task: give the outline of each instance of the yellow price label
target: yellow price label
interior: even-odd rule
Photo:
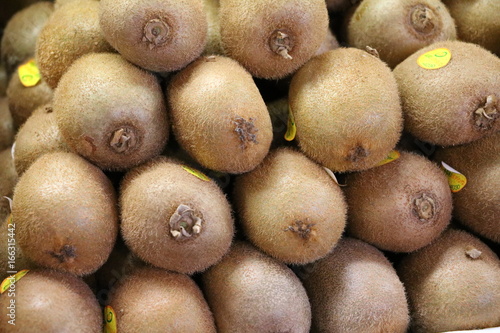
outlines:
[[[439,48],[425,53],[418,57],[417,62],[419,66],[425,69],[438,69],[443,67],[447,65],[451,59],[451,51],[446,48]]]
[[[185,170],[191,174],[202,180],[206,181],[210,181],[211,179],[206,175],[200,171],[189,167],[187,166],[182,166],[184,170]]]
[[[380,166],[391,162],[399,158],[400,157],[400,153],[398,151],[394,150],[390,152],[387,157],[376,165],[376,166]]]
[[[293,141],[296,135],[296,126],[294,116],[292,112],[290,106],[289,108],[287,126],[287,130],[284,136],[285,140],[289,141]]]
[[[2,294],[9,289],[12,284],[14,284],[29,272],[29,270],[22,270],[18,272],[15,275],[5,278],[0,285],[0,294]]]
[[[104,309],[104,318],[105,322],[104,329],[104,333],[117,333],[117,327],[116,314],[114,310],[111,306],[107,305]]]
[[[32,87],[39,83],[41,79],[41,76],[38,68],[36,64],[34,59],[32,59],[27,62],[19,66],[18,71],[19,78],[24,87]]]
[[[462,174],[444,162],[440,162],[443,170],[447,176],[450,189],[454,193],[458,192],[464,188],[467,182],[467,178]]]

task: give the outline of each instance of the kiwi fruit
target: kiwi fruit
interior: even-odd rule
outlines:
[[[453,193],[453,215],[461,224],[484,237],[500,244],[500,225],[499,221],[500,211],[500,132],[491,135],[475,141],[468,144],[437,149],[433,158],[437,163],[444,162],[464,175],[468,182],[460,191]]]
[[[406,333],[409,325],[410,317],[404,286],[391,263],[380,250],[369,244],[357,239],[346,237],[341,240],[328,256],[313,263],[302,267],[299,276],[308,294],[311,303],[312,317],[312,333],[327,332],[381,332]]]
[[[500,10],[500,3],[495,0],[442,0],[455,22],[456,26],[458,39],[467,42],[477,44],[500,56],[500,21],[498,17]]]
[[[500,76],[496,74],[500,71],[500,59],[489,51],[475,44],[458,41],[447,41],[433,44],[421,49],[410,56],[398,65],[393,72],[397,80],[400,93],[405,121],[404,126],[407,131],[420,140],[440,146],[450,146],[468,143],[496,132],[500,130]],[[430,52],[442,48],[451,58],[444,67],[429,69],[420,66],[417,62],[419,58],[425,54],[430,55],[433,60],[446,54],[438,51]]]
[[[5,149],[12,145],[13,141],[14,141],[15,131],[12,116],[10,111],[7,97],[0,97],[0,150]]]
[[[207,37],[207,20],[202,0],[185,0],[181,1],[169,0],[152,0],[148,1],[136,0],[100,0],[100,27],[105,38],[122,56],[131,62],[145,69],[155,72],[171,72],[181,69],[194,60],[203,52]]]
[[[234,333],[254,332],[269,333],[279,332],[300,333],[308,333],[311,325],[311,307],[305,290],[299,279],[292,270],[282,263],[266,255],[247,242],[237,241],[221,262],[211,267],[201,275],[201,283],[207,302],[212,310],[219,333],[229,332]]]
[[[61,77],[75,60],[86,54],[102,52],[112,52],[114,50],[105,39],[99,25],[99,19],[100,5],[99,1],[91,0],[75,0],[55,10],[53,14],[43,28],[39,35],[36,45],[36,58],[40,72],[45,81],[51,88],[55,89]]]
[[[259,0],[255,1],[235,0],[220,0],[220,6],[219,10],[221,42],[225,54],[241,63],[253,76],[266,79],[277,79],[282,78],[293,73],[313,56],[324,40],[329,26],[329,20],[327,8],[324,0],[311,0],[307,1],[293,0],[279,0],[273,1]]]
[[[235,178],[233,194],[233,203],[238,215],[244,233],[253,244],[269,255],[283,262],[293,264],[305,264],[323,257],[330,252],[342,235],[346,222],[347,207],[342,190],[321,166],[312,161],[300,152],[292,148],[280,148],[270,152],[266,158],[256,169]]]
[[[380,249],[395,252],[412,252],[428,244],[438,237],[451,221],[452,205],[452,197],[447,178],[444,172],[434,163],[425,157],[415,153],[400,151],[400,157],[393,161],[367,170],[346,175],[344,192],[349,209],[349,213],[346,231],[348,235],[365,241]]]
[[[412,332],[438,332],[486,328],[500,326],[500,261],[497,255],[483,242],[478,238],[465,231],[456,229],[448,229],[442,236],[429,245],[414,253],[407,255],[397,266],[398,273],[406,289],[410,307]]]
[[[2,61],[0,61],[0,98],[6,96],[6,92],[8,83],[8,76],[4,65]]]
[[[190,274],[202,271],[219,261],[228,250],[232,241],[234,230],[231,207],[223,192],[215,182],[209,179],[201,179],[186,170],[186,166],[174,160],[161,156],[129,171],[123,180],[120,192],[121,233],[127,245],[135,255],[154,266],[182,273]]]
[[[5,197],[12,198],[13,191],[16,184],[18,180],[18,176],[15,169],[14,162],[11,151],[11,146],[6,149],[0,151],[0,221],[5,220],[10,213],[10,202]]]
[[[50,18],[54,11],[54,6],[52,2],[48,1],[38,1],[19,11],[14,14],[5,27],[1,40],[1,60],[10,76],[21,63],[35,56],[36,44],[37,39],[42,29]]]
[[[296,126],[296,139],[301,150],[305,155],[333,171],[341,172],[365,170],[375,166],[387,156],[399,139],[403,126],[403,119],[396,81],[389,67],[377,57],[357,48],[338,48],[322,54],[311,59],[293,75],[288,94],[289,102]]]
[[[118,233],[118,211],[115,191],[110,181],[100,169],[74,153],[64,152],[51,152],[41,156],[22,174],[14,190],[12,213],[13,220],[16,225],[19,244],[25,256],[40,266],[68,272],[81,276],[93,273],[105,263],[113,247]]]
[[[157,268],[144,267],[136,269],[119,282],[116,290],[112,293],[109,305],[113,308],[116,315],[117,332],[142,332],[146,331],[157,332],[161,331],[174,333],[195,332],[213,333],[217,332],[211,311],[199,287],[190,277],[186,275]]]
[[[215,171],[237,174],[247,172],[255,168],[264,158],[268,153],[273,136],[271,120],[264,101],[257,87],[250,74],[236,60],[223,56],[212,55],[201,57],[176,74],[169,83],[166,89],[166,96],[169,106],[169,111],[173,132],[178,143],[186,151],[202,166]]]
[[[103,315],[100,306],[88,285],[81,279],[71,274],[47,269],[35,269],[29,271],[5,292],[0,295],[0,305],[7,316],[0,321],[0,331],[16,333],[35,331],[41,333],[64,332],[76,332],[89,333],[102,332]]]
[[[158,79],[155,75],[135,66],[116,53],[91,53],[78,58],[62,77],[54,93],[53,106],[57,124],[64,140],[71,149],[105,170],[124,170],[136,166],[161,153],[168,139],[169,127],[164,95]]]
[[[63,140],[56,122],[51,103],[38,107],[18,130],[15,137],[14,162],[16,170],[18,175],[22,175],[35,160],[42,155],[48,152],[57,151],[70,151]]]

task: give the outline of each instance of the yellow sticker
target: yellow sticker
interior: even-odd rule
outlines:
[[[117,325],[116,316],[115,312],[111,306],[106,306],[104,309],[104,316],[105,322],[104,329],[104,333],[116,333],[117,331]]]
[[[4,279],[3,281],[0,285],[0,294],[2,294],[7,290],[9,289],[12,284],[14,284],[29,272],[29,270],[22,270],[13,275],[11,275],[11,276]]]
[[[189,167],[187,166],[182,166],[184,170],[185,170],[196,177],[205,181],[210,181],[211,179],[206,175],[200,171]]]
[[[387,157],[376,165],[376,166],[380,166],[391,162],[399,158],[400,157],[400,153],[398,151],[394,150],[390,152]]]
[[[444,162],[441,162],[442,168],[446,174],[448,178],[448,182],[451,190],[454,193],[458,192],[463,189],[467,182],[467,180],[465,176]]]
[[[285,140],[290,141],[294,140],[294,139],[296,135],[296,126],[294,116],[292,112],[290,106],[289,108],[287,126],[287,130],[284,136]]]
[[[446,48],[439,48],[425,53],[418,57],[417,62],[419,66],[425,69],[438,69],[443,67],[447,65],[451,58],[451,51]]]
[[[19,78],[24,87],[32,87],[39,83],[40,79],[41,81],[41,76],[38,68],[36,64],[34,59],[32,59],[27,62],[20,66],[19,65],[18,72]]]

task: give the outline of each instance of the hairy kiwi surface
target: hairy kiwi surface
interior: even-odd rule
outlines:
[[[11,151],[11,147],[8,147],[0,152],[0,221],[5,220],[10,213],[10,202],[4,197],[12,198],[13,191],[16,184],[18,180],[18,176],[15,169],[14,162]]]
[[[0,97],[0,150],[6,149],[8,147],[13,143],[15,132],[12,116],[10,111],[7,97]]]

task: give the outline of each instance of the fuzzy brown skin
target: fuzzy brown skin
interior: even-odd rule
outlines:
[[[0,98],[5,96],[6,94],[7,87],[8,83],[8,76],[4,65],[3,62],[0,62]]]
[[[406,298],[404,287],[391,263],[387,259],[381,251],[363,241],[347,237],[342,239],[328,256],[304,267],[301,273],[301,279],[310,299],[312,312],[312,332],[316,333],[343,332],[357,332],[376,333],[381,332],[406,333],[410,320],[408,305]]]
[[[263,99],[250,74],[239,64],[235,60],[222,56],[208,56],[200,58],[175,75],[170,82],[166,90],[166,98],[169,104],[169,109],[173,131],[178,142],[196,161],[206,168],[222,172],[237,174],[247,172],[255,168],[264,158],[267,154],[273,137],[271,120]]]
[[[207,35],[207,20],[201,0],[152,0],[148,1],[136,0],[100,0],[100,26],[106,39],[124,58],[141,67],[154,72],[171,72],[181,69],[198,57],[204,49]]]
[[[311,321],[311,309],[306,292],[300,281],[290,268],[276,260],[264,254],[246,242],[238,241],[232,247],[229,253],[224,257],[222,261],[202,274],[202,285],[205,296],[213,312],[219,333],[250,333],[254,332],[267,333],[283,332],[294,333],[309,333]]]
[[[396,252],[412,252],[430,243],[447,227],[451,219],[452,205],[452,198],[446,175],[437,165],[426,158],[417,154],[403,151],[398,159],[387,164],[357,173],[349,174],[346,178],[345,194],[349,209],[347,232],[350,236],[361,239],[381,249]]]
[[[118,231],[118,216],[116,195],[110,181],[101,170],[76,154],[64,152],[52,152],[39,157],[20,178],[14,190],[12,214],[17,230],[18,241],[24,254],[30,259],[41,266],[68,272],[81,276],[91,274],[105,263],[113,247]]]
[[[133,65],[117,54],[107,53],[93,53],[79,58],[63,76],[54,94],[53,107],[59,129],[68,146],[103,169],[118,170],[125,170],[144,162],[160,153],[168,140],[169,128],[164,97],[158,79],[152,74]]]
[[[363,0],[355,10],[346,28],[348,45],[362,49],[368,46],[375,48],[379,52],[380,58],[393,68],[416,51],[432,43],[456,38],[456,29],[452,17],[440,0]]]
[[[18,65],[30,58],[35,56],[36,44],[37,39],[41,31],[51,16],[54,11],[54,6],[52,2],[46,1],[40,1],[30,5],[19,11],[10,19],[3,32],[0,49],[1,49],[1,59],[4,64],[9,75],[13,73]]]
[[[18,180],[18,176],[15,169],[14,163],[11,152],[11,147],[8,147],[0,152],[0,221],[5,220],[10,213],[10,205],[8,200],[4,198],[4,196],[12,198],[13,191],[16,184]]]
[[[46,82],[43,78],[35,86],[29,87],[25,87],[22,83],[16,70],[10,78],[6,93],[7,95],[9,108],[14,122],[14,127],[16,130],[23,124],[36,108],[51,102],[53,97],[54,91]]]
[[[486,328],[500,326],[500,261],[497,255],[485,244],[477,238],[462,230],[449,229],[443,235],[430,245],[405,257],[397,268],[398,273],[406,288],[409,301],[413,332],[438,332]]]
[[[177,272],[190,274],[202,271],[219,261],[230,247],[234,231],[231,207],[223,192],[213,180],[209,181],[202,180],[184,170],[182,164],[170,159],[159,157],[127,173],[120,190],[121,224],[121,233],[128,247],[141,259],[155,266]],[[172,218],[180,205],[185,205],[194,210],[193,214],[201,219],[201,229],[199,233],[191,232],[191,237],[173,237],[172,230],[180,230],[171,224]]]
[[[37,158],[46,153],[56,151],[70,151],[61,136],[51,104],[46,104],[36,109],[23,125],[18,130],[15,137],[14,162],[16,170],[18,175],[22,175]]]
[[[119,284],[111,297],[110,305],[115,311],[118,332],[131,333],[150,331],[155,332],[169,332],[173,333],[196,332],[217,333],[215,323],[209,307],[200,289],[189,276],[156,268],[138,268],[127,276]]]
[[[334,171],[344,172],[368,169],[380,163],[395,146],[402,130],[403,120],[396,82],[391,71],[384,62],[364,51],[354,48],[338,48],[313,58],[294,74],[289,88],[289,101],[291,110],[294,115],[297,129],[297,140],[302,151],[310,158]]]
[[[220,0],[220,30],[222,44],[225,54],[241,63],[253,76],[268,79],[279,79],[293,73],[308,60],[312,57],[323,41],[327,33],[329,21],[327,8],[324,0],[311,0],[307,1],[293,0],[280,0],[271,2],[263,0],[254,1],[236,0]],[[275,43],[270,41],[278,30],[287,35],[287,52],[291,58],[286,58],[273,50]]]
[[[224,53],[222,46],[220,31],[219,8],[219,0],[203,0],[205,13],[206,13],[208,27],[207,34],[207,40],[204,51],[203,50],[203,55],[223,55]]]
[[[472,1],[464,0],[442,0],[453,18],[455,22],[457,31],[458,39],[467,42],[477,44],[500,56],[500,21],[498,17],[500,10],[500,2],[493,0],[476,0]]]
[[[0,97],[0,150],[6,149],[13,144],[15,133],[13,121],[10,110],[8,104],[8,99],[5,97]]]
[[[347,206],[341,189],[330,177],[324,169],[298,151],[288,148],[281,148],[271,152],[261,164],[253,171],[236,177],[234,188],[234,204],[245,234],[253,244],[269,255],[286,263],[303,264],[311,262],[323,257],[330,252],[340,238],[345,226],[346,220]]]
[[[414,136],[423,141],[442,146],[450,146],[468,143],[500,130],[500,77],[498,73],[500,69],[500,58],[483,48],[477,45],[460,41],[448,41],[433,44],[416,52],[397,66],[393,72],[397,80],[402,102],[405,121],[405,129]],[[448,48],[451,53],[451,61],[444,67],[433,70],[421,68],[417,63],[417,59],[420,55],[438,48]],[[486,104],[491,104],[486,108],[488,113],[487,117],[478,114],[481,108],[485,108]],[[487,102],[488,98],[492,99],[492,103]]]
[[[455,218],[468,227],[483,236],[500,244],[500,225],[499,221],[500,213],[500,132],[465,145],[443,148],[437,151],[433,158],[437,163],[444,162],[466,176],[468,182],[463,189],[453,194],[454,209],[453,213]]]
[[[102,326],[103,318],[102,311],[96,299],[88,285],[81,279],[70,274],[44,269],[38,269],[30,271],[15,284],[15,325],[9,325],[7,317],[0,321],[0,331],[4,332],[21,333],[35,331],[41,333],[63,332],[67,333],[74,332],[91,333],[102,332]],[[0,302],[2,309],[6,309],[13,298],[8,296],[8,291],[0,295]],[[61,320],[62,315],[67,319]]]

